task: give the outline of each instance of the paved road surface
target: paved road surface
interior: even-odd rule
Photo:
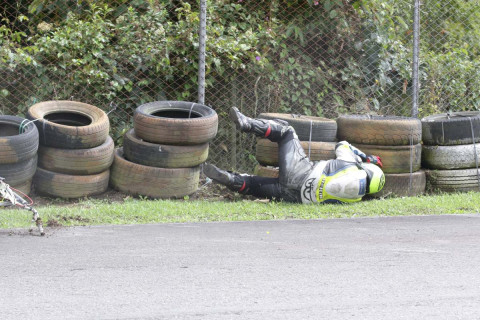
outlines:
[[[44,238],[27,235],[23,230],[0,231],[0,319],[7,319],[480,319],[480,215],[465,216],[437,216],[308,221],[286,221],[84,227],[49,230]]]

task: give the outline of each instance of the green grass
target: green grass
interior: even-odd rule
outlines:
[[[197,200],[193,201],[173,200],[144,200],[127,198],[125,202],[110,203],[100,200],[83,200],[75,204],[52,205],[36,207],[44,220],[44,225],[59,226],[126,224],[170,223],[175,222],[239,221],[283,219],[318,219],[381,216],[428,215],[475,213],[480,213],[480,193],[448,194],[407,198],[396,198],[366,201],[354,204],[340,205],[308,205],[281,203],[266,203],[251,201],[221,202]],[[30,223],[30,213],[24,210],[0,209],[0,228],[27,228]]]

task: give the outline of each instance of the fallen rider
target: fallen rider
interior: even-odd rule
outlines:
[[[233,191],[262,198],[266,198],[298,203],[347,203],[361,201],[364,195],[379,192],[384,186],[385,178],[380,157],[373,155],[367,155],[344,140],[335,146],[336,159],[326,161],[312,162],[306,155],[294,130],[286,121],[276,120],[253,119],[244,115],[236,108],[231,108],[229,115],[230,119],[234,122],[238,130],[268,139],[273,142],[277,142],[279,146],[279,178],[269,178],[245,174],[234,173],[220,169],[214,165],[206,163],[203,167],[205,175],[213,180],[226,186]]]

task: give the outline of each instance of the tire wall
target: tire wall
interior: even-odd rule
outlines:
[[[218,129],[218,116],[214,110],[201,104],[189,102],[177,101],[159,101],[144,104],[138,107],[134,114],[134,127],[136,135],[140,138],[152,143],[172,145],[193,145],[202,144],[210,141],[216,136]]]
[[[420,120],[414,118],[387,116],[372,116],[353,115],[349,116],[342,116],[337,119],[338,129],[338,141],[345,140],[353,144],[380,145],[386,146],[403,145],[414,145],[420,143],[422,136],[422,126]]]
[[[338,127],[338,140],[346,140],[366,154],[380,156],[383,164],[383,171],[385,175],[385,185],[381,191],[367,197],[406,196],[414,196],[424,193],[426,184],[425,172],[421,170],[422,148],[421,144],[422,128],[421,121],[415,118],[387,116],[350,115],[339,117],[337,121]]]
[[[420,170],[421,166],[421,159],[422,149],[421,144],[418,144],[410,146],[382,146],[372,145],[352,144],[356,147],[368,155],[375,155],[380,156],[382,160],[384,173],[409,173],[410,171],[414,172]]]
[[[35,125],[26,119],[15,116],[10,116],[0,115],[0,177],[5,178],[5,182],[14,188],[28,195],[31,189],[31,183],[37,167],[37,162],[38,158],[37,154],[39,143],[39,134]]]
[[[480,136],[480,112],[476,111],[468,111],[466,112],[454,112],[446,114],[438,114],[429,116],[422,119],[423,135],[423,150],[422,163],[423,167],[428,168],[427,173],[427,188],[432,191],[455,192],[480,191],[480,176],[478,173],[478,169],[480,158]]]
[[[426,175],[424,170],[420,170],[412,173],[385,174],[385,185],[383,189],[379,192],[372,195],[373,198],[386,197],[392,195],[401,197],[405,197],[416,196],[425,192],[426,186]]]
[[[257,118],[264,119],[273,120],[277,119],[287,121],[295,130],[299,140],[304,141],[329,142],[335,142],[337,133],[337,124],[335,120],[319,117],[277,113],[261,113]]]
[[[259,176],[271,178],[278,178],[279,176],[279,172],[278,168],[274,167],[265,166],[261,165],[257,165],[254,170],[254,174]]]
[[[199,181],[200,167],[198,166],[190,168],[162,168],[140,165],[129,161],[124,158],[123,148],[116,149],[110,184],[117,190],[136,196],[140,195],[155,198],[180,198],[193,193],[197,190]]]
[[[47,101],[36,104],[29,108],[28,117],[34,121],[40,133],[39,164],[33,180],[35,191],[40,194],[52,197],[67,198],[78,198],[101,194],[107,190],[110,173],[110,167],[113,160],[114,142],[108,134],[109,130],[109,120],[105,112],[95,106],[75,101]]]
[[[39,132],[41,145],[57,148],[68,149],[83,149],[96,147],[104,143],[108,136],[110,126],[108,117],[104,111],[92,105],[74,101],[44,101],[36,104],[30,107],[27,114],[27,118],[34,121]],[[57,113],[58,117],[54,119],[50,118]],[[80,119],[87,123],[79,123]]]
[[[208,157],[209,143],[216,135],[218,128],[218,117],[215,111],[210,107],[197,103],[178,101],[156,101],[139,106],[135,111],[134,118],[134,128],[126,132],[124,136],[124,147],[116,150],[115,154],[110,183],[113,188],[134,196],[145,196],[162,199],[169,198],[179,198],[190,195],[198,190],[200,171],[200,164],[204,163]]]

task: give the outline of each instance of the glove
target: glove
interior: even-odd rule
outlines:
[[[367,158],[366,162],[374,164],[380,167],[381,168],[383,168],[383,164],[380,157],[375,155],[368,155]]]

